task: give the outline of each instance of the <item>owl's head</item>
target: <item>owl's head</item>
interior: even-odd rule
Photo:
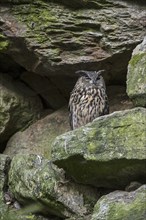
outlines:
[[[75,72],[78,74],[79,74],[80,78],[81,76],[83,80],[89,84],[92,84],[98,86],[102,86],[106,87],[105,86],[104,80],[101,74],[104,72],[105,72],[105,70],[93,71],[88,71],[80,70]]]

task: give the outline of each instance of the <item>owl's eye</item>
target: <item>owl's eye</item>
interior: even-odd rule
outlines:
[[[90,80],[90,77],[86,75],[85,78],[85,79]]]
[[[96,79],[96,81],[100,80],[100,76],[99,75]]]

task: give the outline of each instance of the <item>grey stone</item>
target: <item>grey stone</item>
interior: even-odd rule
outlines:
[[[62,168],[76,181],[80,183],[93,185],[98,187],[117,188],[121,188],[125,187],[132,181],[146,181],[146,171],[145,167],[146,161],[146,156],[145,152],[146,146],[145,126],[146,122],[146,108],[136,108],[129,110],[121,111],[113,113],[107,116],[103,116],[94,120],[93,122],[88,124],[85,126],[57,137],[52,146],[52,159],[56,165]]]
[[[125,80],[127,65],[133,49],[143,38],[145,34],[145,9],[143,5],[130,3],[125,1],[112,1],[108,0],[104,1],[74,1],[70,4],[79,6],[80,10],[74,10],[73,8],[51,2],[45,2],[43,1],[26,3],[25,7],[20,4],[14,4],[14,1],[10,4],[1,7],[0,12],[2,22],[1,23],[1,27],[2,33],[9,39],[10,44],[6,51],[13,59],[28,71],[51,77],[63,75],[74,76],[74,71],[79,69],[98,69],[103,67],[107,70],[107,74],[105,76],[106,80],[117,80],[115,81]],[[62,1],[66,5],[71,3],[67,1]],[[13,9],[10,5],[13,4]]]
[[[4,191],[6,190],[8,182],[8,173],[10,162],[10,158],[6,155],[4,155],[0,154],[0,219],[4,219],[2,217],[4,213],[6,213],[8,211],[8,207],[5,203],[4,198]]]
[[[64,176],[65,174],[63,170],[58,168],[48,160],[43,158],[38,155],[16,155],[12,160],[10,169],[9,174],[9,187],[11,192],[18,201],[22,204],[26,204],[29,208],[30,203],[30,211],[32,207],[33,213],[38,212],[47,215],[51,214],[62,218],[69,217],[84,217],[84,215],[89,214],[91,211],[98,198],[98,193],[96,189],[95,190],[89,187],[81,187],[77,185],[67,181]]]
[[[104,196],[100,198],[95,206],[93,214],[91,220],[124,220],[145,220],[146,216],[146,205],[145,207],[146,201],[146,185],[142,185],[138,190],[132,192],[116,191]]]
[[[66,132],[70,130],[69,122],[68,117],[68,111],[66,107],[65,107],[61,109],[49,115],[48,115],[34,123],[30,126],[24,131],[20,131],[13,135],[8,142],[6,147],[4,153],[7,154],[11,157],[19,153],[20,154],[37,154],[47,157],[45,158],[50,158],[51,146],[52,143],[57,136]]]
[[[42,110],[42,105],[40,100],[34,92],[28,88],[22,83],[18,82],[9,76],[5,74],[0,74],[0,142],[3,142],[8,140],[10,136],[20,129],[24,129],[28,126],[33,122],[39,118],[40,113]]]
[[[142,43],[135,48],[133,52],[132,57],[130,61],[128,66],[127,83],[127,93],[133,102],[135,106],[140,106],[145,107],[146,105],[146,37],[145,37]]]

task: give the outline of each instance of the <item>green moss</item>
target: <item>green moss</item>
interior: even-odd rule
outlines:
[[[137,220],[144,220],[145,218],[145,207],[146,197],[144,196],[146,191],[145,190],[144,186],[143,186],[137,190],[138,191],[128,193],[124,192],[114,192],[108,195],[104,196],[99,200],[95,206],[93,215],[92,220],[106,219],[107,220],[132,220],[130,219]]]
[[[141,106],[145,107],[146,105],[146,73],[145,75],[146,69],[146,52],[142,52],[134,55],[133,56],[129,63],[127,79],[127,93],[133,102],[135,106]]]
[[[135,54],[130,61],[129,63],[133,68],[136,64],[137,66],[137,63],[143,59],[144,56],[145,58],[146,54],[146,53],[142,52],[142,53]]]
[[[140,109],[136,108],[122,113],[118,112],[102,118],[99,118],[87,126],[84,127],[65,134],[61,136],[56,139],[52,148],[52,157],[56,164],[60,167],[64,168],[68,174],[72,176],[77,181],[81,183],[87,184],[91,184],[95,186],[113,187],[113,188],[125,186],[128,182],[139,178],[140,176],[139,170],[141,170],[141,177],[145,176],[144,172],[145,168],[145,147],[144,143],[146,142],[145,133],[145,109]]]
[[[8,40],[4,35],[0,34],[0,51],[2,51],[2,52],[6,50],[7,50],[7,49],[9,45],[9,41]]]

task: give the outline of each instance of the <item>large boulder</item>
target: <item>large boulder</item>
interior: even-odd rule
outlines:
[[[85,69],[94,69],[105,68],[108,73],[106,77],[107,79],[119,81],[125,79],[127,64],[130,58],[133,49],[143,38],[145,34],[145,17],[143,5],[137,3],[135,4],[120,0],[115,2],[111,0],[101,1],[93,1],[75,0],[71,2],[66,0],[62,0],[62,4],[56,4],[60,1],[42,1],[36,2],[29,0],[18,1],[4,0],[0,8],[0,26],[2,33],[10,39],[10,44],[6,52],[8,54],[18,63],[28,71],[51,77],[63,75],[74,76],[74,71],[80,68]],[[78,7],[76,10],[72,7],[67,7],[68,5]],[[10,4],[3,4],[8,2]]]
[[[0,143],[7,141],[12,134],[21,129],[24,129],[37,119],[39,118],[40,113],[42,110],[42,105],[40,100],[34,92],[30,89],[26,87],[23,83],[17,82],[18,81],[11,78],[11,77],[5,74],[0,74],[0,127]]]
[[[146,36],[141,44],[140,44],[134,49],[131,60],[130,61],[128,66],[127,83],[127,91],[128,95],[133,102],[135,106],[141,106],[145,107],[146,105]]]
[[[132,192],[116,191],[104,196],[98,200],[97,204],[95,206],[93,215],[91,219],[92,220],[118,220],[145,220],[146,214],[146,185],[142,185],[138,190]]]
[[[26,153],[31,154],[37,154],[47,157],[45,158],[50,158],[51,146],[52,143],[57,136],[62,134],[70,130],[69,122],[68,117],[68,111],[66,107],[65,107],[61,109],[49,115],[48,115],[41,119],[36,122],[30,126],[24,131],[20,131],[13,135],[8,142],[6,147],[4,153],[12,157],[17,154],[22,154]]]
[[[9,174],[9,190],[13,195],[21,204],[29,206],[30,204],[30,212],[33,206],[33,212],[38,212],[46,215],[47,216],[51,214],[62,218],[69,217],[76,217],[78,220],[81,216],[84,220],[84,215],[91,213],[92,209],[96,202],[99,197],[97,190],[89,187],[81,187],[66,180],[64,171],[53,164],[48,160],[43,158],[38,155],[16,155],[12,160],[10,169]]]
[[[93,185],[98,187],[119,188],[123,188],[131,181],[135,181],[137,180],[142,181],[146,180],[146,168],[145,170],[146,158],[145,152],[146,146],[145,126],[146,120],[146,108],[136,108],[134,109],[116,112],[106,116],[103,116],[97,119],[85,126],[57,137],[52,147],[52,159],[59,167],[64,168],[67,173],[76,181],[85,184]]]

